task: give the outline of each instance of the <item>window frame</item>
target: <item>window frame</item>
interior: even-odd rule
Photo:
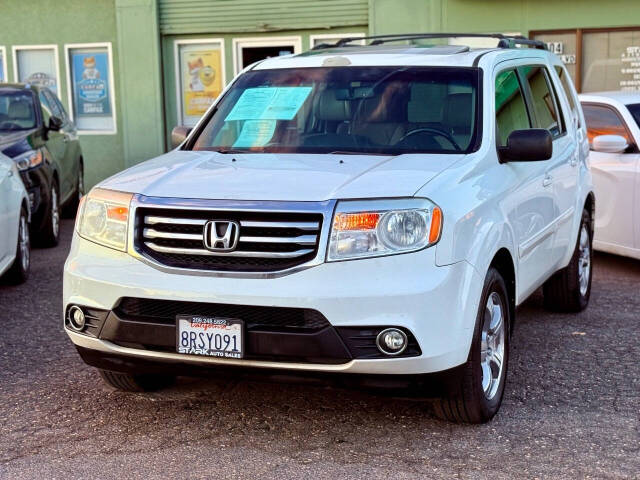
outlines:
[[[582,107],[598,107],[606,109],[612,111],[616,115],[624,129],[630,142],[628,148],[622,153],[639,153],[639,149],[631,130],[622,115],[615,106],[608,104],[599,102],[591,101],[581,102]],[[585,116],[585,128],[588,139],[588,135],[589,127],[586,118],[586,113]],[[589,142],[590,151],[591,149],[591,142]]]
[[[220,47],[221,65],[221,72],[222,80],[221,85],[222,89],[218,99],[222,96],[227,86],[226,73],[226,64],[225,39],[222,37],[200,37],[198,38],[177,39],[173,40],[174,81],[176,100],[176,125],[184,126],[183,99],[182,95],[183,91],[182,85],[183,81],[180,60],[180,47],[184,45],[215,45]],[[206,111],[201,117],[206,116]],[[217,103],[217,98],[213,103]],[[195,128],[196,124],[191,127]]]
[[[289,36],[237,37],[232,39],[232,59],[235,77],[245,68],[242,65],[242,52],[243,48],[288,46],[293,47],[293,55],[302,53],[302,37],[299,35],[293,35]]]
[[[79,135],[116,135],[118,132],[117,124],[116,95],[116,88],[114,80],[113,57],[112,46],[112,42],[98,42],[96,43],[73,43],[64,45],[66,74],[67,101],[68,103],[66,113],[69,121],[73,122]],[[79,128],[74,119],[73,88],[73,82],[71,70],[71,62],[68,60],[72,50],[83,49],[91,49],[94,48],[106,48],[108,57],[109,79],[110,94],[111,94],[110,104],[113,120],[113,129],[89,130]]]
[[[563,137],[567,134],[566,122],[564,112],[560,108],[557,96],[557,93],[551,80],[547,65],[544,63],[527,63],[516,67],[517,72],[521,80],[521,84],[524,84],[525,96],[526,100],[529,105],[530,115],[530,119],[533,120],[532,125],[536,124],[530,128],[543,128],[538,125],[538,121],[533,96],[528,79],[521,69],[528,67],[538,67],[542,69],[549,93],[552,95],[554,105],[558,118],[561,131],[558,135],[552,135],[552,142]]]
[[[582,91],[582,77],[583,55],[583,34],[596,33],[630,32],[640,32],[640,26],[631,26],[627,27],[612,27],[608,28],[604,27],[592,28],[576,28],[554,29],[533,30],[529,31],[529,38],[534,39],[539,35],[568,34],[576,34],[576,71],[575,75],[572,79],[577,93],[588,93]]]
[[[54,94],[60,96],[62,93],[62,79],[60,73],[60,66],[58,48],[58,44],[44,44],[40,45],[16,45],[12,46],[13,73],[14,83],[20,83],[19,76],[18,54],[20,51],[41,50],[49,50],[53,51],[56,76],[57,88],[58,92]]]

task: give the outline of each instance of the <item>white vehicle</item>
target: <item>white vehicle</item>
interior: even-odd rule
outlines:
[[[0,276],[12,283],[21,283],[27,280],[30,267],[30,248],[29,223],[30,218],[29,201],[25,188],[15,164],[11,159],[0,153]]]
[[[640,92],[619,91],[584,94],[579,97],[584,111],[591,148],[590,161],[594,185],[599,201],[595,220],[594,249],[640,259],[640,149]]]
[[[85,362],[100,369],[103,378],[118,389],[139,390],[159,388],[174,374],[192,374],[210,367],[349,374],[354,381],[364,375],[445,389],[437,404],[438,415],[455,421],[483,422],[494,416],[502,400],[516,306],[542,285],[549,308],[580,312],[590,298],[593,195],[586,159],[589,149],[576,91],[557,76],[563,64],[539,42],[498,36],[501,48],[471,50],[464,46],[413,47],[386,43],[407,37],[374,37],[375,45],[359,46],[347,40],[303,54],[269,59],[247,68],[229,86],[185,140],[176,129],[177,150],[127,170],[99,184],[83,201],[64,275],[64,327]],[[515,48],[517,43],[538,48]]]

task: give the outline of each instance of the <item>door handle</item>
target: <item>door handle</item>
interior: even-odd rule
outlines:
[[[546,187],[550,186],[553,182],[553,178],[551,175],[547,174],[546,175],[543,180],[543,186]]]

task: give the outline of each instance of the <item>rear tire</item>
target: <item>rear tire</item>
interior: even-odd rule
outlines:
[[[19,221],[19,227],[15,259],[12,265],[6,274],[6,278],[8,282],[15,285],[23,283],[28,279],[30,268],[30,236],[28,218],[28,211],[22,206]]]
[[[544,300],[544,305],[547,310],[558,312],[579,312],[585,309],[589,302],[592,279],[592,227],[590,213],[585,208],[583,212],[574,253],[568,266],[554,274],[543,286]]]
[[[510,326],[512,322],[510,305],[506,285],[501,275],[495,268],[490,267],[485,280],[469,355],[467,362],[448,373],[444,381],[446,395],[434,400],[434,412],[438,418],[457,423],[484,423],[490,420],[500,408],[504,391],[509,355],[509,342]]]
[[[135,375],[131,374],[99,369],[99,373],[103,381],[110,386],[120,391],[133,392],[146,392],[159,390],[167,387],[174,383],[175,377],[171,376],[144,374]]]
[[[54,180],[51,187],[51,197],[45,213],[45,220],[42,228],[38,235],[38,244],[44,247],[54,247],[58,245],[59,241],[60,217],[59,188],[56,180]]]

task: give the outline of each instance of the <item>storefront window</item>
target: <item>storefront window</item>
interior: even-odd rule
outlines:
[[[583,36],[583,45],[582,88],[583,92],[614,90],[640,90],[640,29],[635,31],[585,32]]]
[[[78,129],[87,132],[115,133],[115,122],[114,101],[110,44],[94,44],[85,46],[79,45],[69,45],[65,47],[68,61],[70,86],[69,92],[72,115]]]
[[[58,84],[59,78],[57,46],[25,46],[21,47],[14,47],[15,63],[14,67],[17,79],[20,82],[47,87],[56,94],[59,94]]]
[[[627,27],[608,29],[581,29],[531,32],[531,37],[546,42],[549,49],[559,55],[574,81],[576,88],[579,92],[588,92],[612,90],[640,90],[640,27]]]
[[[175,50],[177,69],[176,87],[178,94],[178,123],[183,125],[194,126],[200,118],[220,94],[224,85],[223,40],[177,40],[175,44]]]

